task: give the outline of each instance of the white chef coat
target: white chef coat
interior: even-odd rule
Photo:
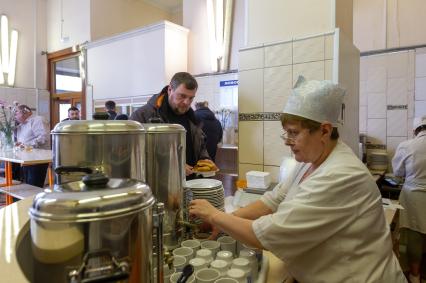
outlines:
[[[408,228],[421,233],[426,234],[426,131],[422,131],[413,139],[402,142],[397,148],[396,152],[392,161],[393,170],[395,175],[398,176],[405,177],[405,181],[400,195],[399,200],[404,209],[400,211],[400,227]]]
[[[27,118],[24,122],[18,125],[17,130],[17,141],[27,146],[32,146],[33,148],[50,149],[50,137],[49,126],[47,122],[40,116],[31,115],[31,116]]]
[[[289,272],[301,283],[320,282],[357,282],[361,283],[372,282],[407,282],[402,272],[397,259],[393,253],[390,232],[385,218],[379,191],[372,177],[366,168],[347,145],[339,141],[327,159],[309,176],[303,182],[299,183],[310,164],[299,163],[293,179],[281,184],[271,192],[264,195],[261,200],[275,212],[253,221],[252,227],[261,244],[285,262]]]

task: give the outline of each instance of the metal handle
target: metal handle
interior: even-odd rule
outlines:
[[[130,267],[128,262],[124,260],[119,261],[113,256],[109,250],[105,249],[99,249],[101,250],[90,251],[84,256],[82,265],[77,269],[72,270],[68,275],[70,283],[86,283],[105,282],[109,282],[128,279]],[[108,264],[95,267],[89,267],[89,261],[94,258],[100,258],[105,257],[111,258]],[[93,274],[109,271],[109,274],[103,274],[94,276]]]
[[[91,174],[93,173],[93,169],[88,167],[70,166],[59,166],[54,169],[55,173],[59,175],[66,174],[81,172],[82,173]]]
[[[163,260],[164,262],[163,255],[163,220],[165,212],[164,211],[164,203],[160,202],[156,204],[156,212],[154,215],[154,227],[156,228],[157,246],[156,244],[157,260],[157,282],[160,283],[164,283],[164,277]]]

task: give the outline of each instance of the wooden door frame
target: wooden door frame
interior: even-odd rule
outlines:
[[[79,46],[68,48],[47,54],[47,84],[50,95],[49,101],[51,112],[50,110],[51,128],[53,128],[52,122],[53,120],[53,112],[54,108],[53,101],[54,98],[58,98],[61,96],[52,94],[55,89],[55,78],[51,75],[55,73],[53,62],[54,63],[66,59],[82,55],[82,51]],[[86,80],[85,76],[81,76],[82,81],[81,100],[81,107],[80,116],[82,120],[86,119],[86,90],[85,86],[86,84]],[[66,92],[67,96],[70,98],[80,97],[79,93],[71,92]]]

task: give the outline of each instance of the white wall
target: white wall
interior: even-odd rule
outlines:
[[[138,103],[137,98],[143,98],[159,92],[170,80],[172,75],[179,71],[187,69],[187,51],[186,46],[188,33],[187,29],[169,22],[162,22],[108,38],[92,42],[87,45],[87,82],[89,86],[87,92],[87,117],[91,117],[92,101],[96,101],[110,99],[123,101],[127,99],[128,104]],[[175,44],[176,48],[167,48]]]
[[[44,21],[45,15],[44,11],[45,7],[45,1],[41,0],[24,0],[18,1],[0,0],[0,14],[4,14],[8,16],[9,22],[9,29],[15,29],[19,31],[18,49],[16,71],[15,87],[26,88],[45,88],[46,68],[44,62],[45,58],[39,52],[45,49],[46,44],[44,40],[46,32],[45,30],[46,26]]]
[[[209,38],[208,36],[207,21],[206,2],[198,0],[183,0],[183,26],[190,29],[188,51],[188,72],[194,74],[211,73],[210,60]],[[234,20],[232,28],[232,39],[230,57],[230,70],[238,69],[238,50],[244,46],[245,14],[245,0],[234,0]]]
[[[329,31],[335,29],[334,20],[334,0],[263,0],[247,0],[248,8],[247,42],[249,46],[260,44],[267,42],[273,42],[283,40],[290,40],[295,37],[317,34]]]
[[[179,10],[174,13],[170,13],[143,1],[125,0],[85,0],[91,4],[90,14],[91,30],[91,36],[92,40],[95,40],[152,24],[164,20],[173,21],[171,22],[182,20],[179,16]]]
[[[68,37],[68,40],[61,42],[61,0],[47,0],[47,32],[48,36],[47,41],[47,48],[48,52],[52,52],[60,50],[92,40],[91,39],[90,30],[91,32],[90,5],[90,0],[62,0],[63,5],[62,9],[63,19],[63,26],[62,37]],[[105,15],[105,20],[107,20],[107,15]]]
[[[354,43],[361,52],[365,51],[426,44],[426,33],[424,28],[426,25],[426,1],[422,0],[353,0],[353,8],[354,12],[353,17]]]

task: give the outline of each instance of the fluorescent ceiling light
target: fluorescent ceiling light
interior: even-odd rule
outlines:
[[[223,0],[216,0],[216,12],[215,16],[216,32],[216,54],[217,58],[223,57],[223,15],[224,17],[223,12],[224,7],[223,4]]]
[[[9,60],[9,33],[8,20],[6,16],[2,14],[0,24],[1,22],[1,44],[2,62],[2,66],[3,72],[8,72]]]
[[[218,71],[217,70],[217,52],[215,30],[215,24],[214,13],[213,0],[208,0],[206,1],[207,13],[207,22],[208,28],[209,42],[210,56],[211,70],[214,72]]]
[[[2,67],[1,56],[0,57],[0,85],[3,84],[4,84],[4,80],[3,71]]]
[[[15,74],[17,55],[18,33],[16,30],[12,30],[11,34],[11,38],[10,57],[10,61],[8,73],[8,85],[13,86],[14,84],[15,78]]]

